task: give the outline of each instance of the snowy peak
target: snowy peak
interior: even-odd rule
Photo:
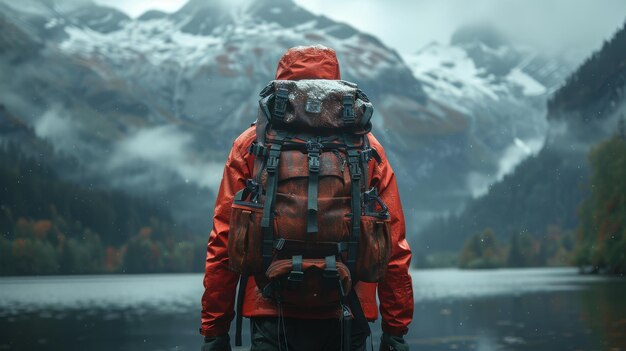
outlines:
[[[488,44],[477,40],[475,36],[467,36],[459,40],[460,34],[456,34],[452,44],[447,45],[432,43],[412,55],[405,55],[404,59],[412,70],[415,77],[424,83],[426,91],[441,99],[455,98],[488,99],[492,100],[525,98],[545,95],[555,90],[562,82],[571,68],[556,58],[547,58],[529,49],[504,44],[504,41],[491,38],[487,40]]]
[[[523,66],[507,65],[502,64],[501,57],[513,55],[505,48],[493,49],[486,46],[472,45],[469,51],[464,47],[442,45],[437,43],[432,43],[414,54],[403,57],[419,81],[423,82],[428,94],[441,101],[448,101],[452,98],[457,107],[466,110],[466,100],[481,101],[486,99],[495,101],[508,98],[543,95],[548,91],[545,86],[523,70]],[[478,50],[482,50],[481,56],[483,60],[478,61],[473,58]],[[498,63],[492,65],[493,61]]]

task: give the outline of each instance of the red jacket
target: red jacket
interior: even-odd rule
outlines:
[[[231,203],[235,193],[245,187],[245,181],[252,176],[254,156],[248,153],[248,148],[255,138],[255,127],[250,127],[236,139],[226,162],[222,180],[215,204],[213,226],[208,242],[204,281],[205,292],[202,297],[202,317],[201,334],[205,336],[217,336],[227,333],[235,314],[234,309],[235,296],[239,274],[229,270],[227,247]],[[384,281],[378,284],[360,282],[356,284],[355,289],[363,308],[366,318],[372,321],[377,319],[378,315],[376,300],[377,287],[383,331],[395,335],[405,335],[412,319],[414,303],[411,277],[408,272],[412,253],[405,238],[405,222],[394,172],[388,162],[383,148],[370,132],[368,136],[371,147],[375,149],[381,158],[381,163],[370,162],[369,175],[369,187],[376,186],[383,201],[387,204],[391,218],[391,227],[393,246],[392,255]],[[291,48],[280,60],[276,76],[277,79],[340,79],[339,67],[334,50],[322,47]],[[273,302],[262,297],[252,276],[247,285],[243,310],[243,315],[247,317],[262,316],[278,316],[278,311]],[[300,318],[329,318],[312,313],[305,315],[294,315],[284,311],[286,316]]]

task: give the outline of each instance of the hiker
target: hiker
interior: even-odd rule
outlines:
[[[241,345],[241,316],[250,317],[252,350],[364,350],[370,331],[368,322],[378,319],[377,290],[383,331],[380,350],[409,350],[403,338],[411,321],[414,307],[411,277],[408,272],[412,253],[405,239],[405,223],[395,177],[382,146],[370,132],[373,108],[366,95],[352,83],[340,80],[339,65],[334,50],[319,45],[290,48],[279,61],[275,79],[262,91],[257,121],[235,140],[226,163],[214,210],[213,226],[208,242],[202,301],[202,321],[200,333],[206,338],[202,350],[230,350],[229,330],[232,320],[237,317],[236,345]]]

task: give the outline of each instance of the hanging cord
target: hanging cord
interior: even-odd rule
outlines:
[[[282,310],[280,302],[279,305],[279,314],[277,324],[277,334],[278,350],[281,351],[282,351],[282,341],[280,337],[281,323],[280,324],[281,320]]]
[[[340,342],[341,346],[340,347],[340,351],[345,351],[343,350],[344,346],[344,323],[343,316],[340,320]],[[343,305],[342,307],[342,315],[343,313]]]
[[[284,317],[282,301],[278,298],[278,305],[279,313],[277,326],[278,332],[277,336],[278,340],[278,345],[279,351],[282,351],[282,342],[284,341],[286,351],[289,351],[286,333],[286,329],[284,321]],[[281,340],[281,334],[280,336],[281,327],[282,325],[283,335],[283,340]]]
[[[280,307],[281,320],[283,332],[284,341],[285,343],[285,347],[287,351],[289,350],[288,345],[287,336],[286,334],[285,319],[283,312],[282,303]]]
[[[282,309],[282,301],[280,296],[277,292],[275,296],[278,307],[277,331],[277,335],[278,351],[282,351],[282,342],[280,333],[281,329]]]

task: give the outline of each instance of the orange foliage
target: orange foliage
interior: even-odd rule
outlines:
[[[155,260],[156,260],[160,259],[161,255],[161,252],[159,247],[155,244],[151,244],[150,248],[151,258]]]
[[[117,269],[121,264],[122,258],[123,256],[121,250],[110,246],[105,249],[105,270],[109,272],[113,272],[117,270]]]
[[[50,220],[40,220],[35,222],[32,226],[33,226],[33,230],[36,238],[41,240],[45,238],[52,228],[53,224]]]
[[[33,237],[32,226],[31,222],[28,220],[24,218],[20,217],[16,223],[15,226],[16,234],[21,237]]]
[[[139,232],[139,237],[146,239],[150,238],[151,235],[153,231],[154,230],[150,227],[142,227]]]

